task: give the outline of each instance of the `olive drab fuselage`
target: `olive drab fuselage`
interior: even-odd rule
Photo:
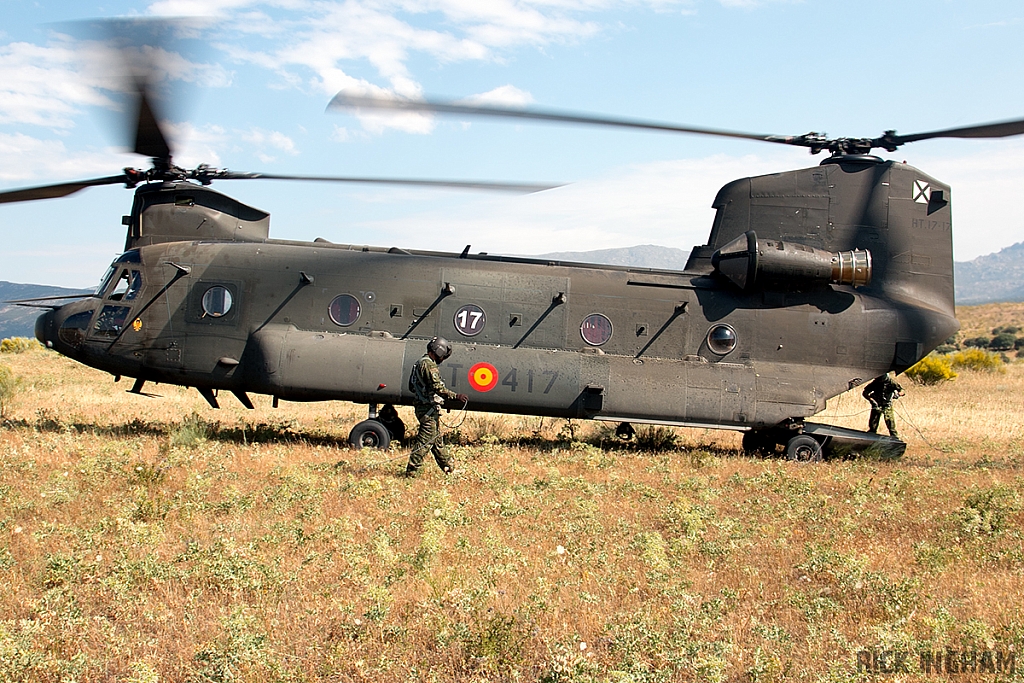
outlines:
[[[112,374],[199,388],[209,398],[215,390],[264,394],[291,401],[345,400],[373,404],[412,404],[406,378],[432,336],[447,337],[455,349],[440,371],[450,391],[468,394],[470,410],[744,429],[798,422],[824,409],[825,401],[886,372],[906,369],[955,332],[949,188],[912,167],[871,157],[839,157],[817,167],[735,181],[719,191],[709,243],[695,248],[684,271],[666,271],[512,258],[269,239],[269,215],[190,182],[140,186],[129,223],[126,254],[114,263],[104,291],[41,316],[36,336],[61,353]]]

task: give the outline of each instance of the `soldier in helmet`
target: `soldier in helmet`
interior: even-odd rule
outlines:
[[[439,373],[438,366],[452,354],[452,347],[450,342],[440,337],[435,337],[427,344],[427,353],[414,364],[409,380],[409,388],[415,398],[415,412],[419,425],[406,470],[406,476],[414,475],[421,465],[427,452],[431,452],[439,467],[446,473],[452,473],[453,466],[446,453],[440,432],[440,408],[448,401],[457,401],[465,405],[469,398],[464,394],[457,394],[447,389]]]
[[[879,425],[880,418],[884,415],[886,425],[890,435],[894,438],[899,438],[896,430],[893,401],[904,395],[904,389],[887,373],[871,381],[862,392],[864,397],[872,405],[868,429],[871,433],[876,433]]]

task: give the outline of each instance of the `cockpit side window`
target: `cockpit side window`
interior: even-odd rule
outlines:
[[[107,298],[111,300],[120,301],[130,301],[135,299],[138,295],[142,288],[142,279],[141,272],[137,270],[128,270],[126,269],[121,271],[117,283]]]
[[[131,283],[131,278],[128,270],[122,270],[114,287],[110,292],[107,298],[110,300],[119,301],[124,299],[127,292],[129,292]]]
[[[129,287],[124,297],[124,301],[130,301],[135,299],[138,295],[142,288],[142,276],[140,271],[136,270],[131,270]]]

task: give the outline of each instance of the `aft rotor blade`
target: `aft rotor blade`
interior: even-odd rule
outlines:
[[[305,176],[223,171],[209,176],[213,179],[262,179],[333,182],[393,185],[421,187],[429,187],[492,191],[501,191],[528,194],[560,187],[564,184],[517,183],[482,181],[437,180],[390,178],[345,176]]]
[[[12,190],[0,192],[0,203],[7,203],[66,197],[89,187],[105,185],[127,183],[125,174],[87,180]]]
[[[754,140],[806,146],[799,137],[759,134],[688,126],[635,119],[610,117],[537,108],[519,108],[490,105],[475,105],[443,100],[415,100],[347,94],[343,91],[337,94],[328,105],[328,109],[362,108],[403,112],[424,112],[525,119],[543,121],[628,128],[670,132],[677,132]]]
[[[908,135],[894,135],[893,140],[899,144],[934,138],[1000,138],[1024,134],[1024,119],[988,123],[964,127],[941,130]]]

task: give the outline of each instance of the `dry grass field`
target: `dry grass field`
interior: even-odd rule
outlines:
[[[1009,364],[1004,373],[962,373],[955,381],[932,387],[910,386],[897,408],[908,451],[900,461],[855,460],[806,465],[743,456],[738,433],[646,428],[636,446],[617,443],[603,424],[471,414],[455,435],[458,472],[447,479],[431,465],[416,479],[399,478],[408,451],[352,452],[343,445],[348,430],[366,408],[341,403],[272,406],[263,396],[252,413],[225,396],[222,411],[211,411],[195,391],[149,385],[160,399],[127,395],[127,385],[49,352],[2,354],[0,360],[24,381],[0,431],[0,681],[736,681],[987,680],[1024,680],[1024,554],[1021,525],[1024,520],[1024,362]],[[864,428],[868,405],[855,393],[832,402],[819,420]],[[939,653],[944,668],[979,673],[921,672],[921,652]],[[899,669],[888,677],[869,670]]]

